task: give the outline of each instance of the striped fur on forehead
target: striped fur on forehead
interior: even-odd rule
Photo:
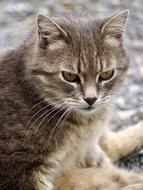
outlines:
[[[97,52],[97,48],[95,44],[91,45],[93,46],[87,46],[89,47],[84,46],[81,48],[81,52],[79,58],[79,72],[82,73],[87,73],[88,71],[92,72],[90,71],[96,70]]]
[[[100,71],[104,69],[104,67],[107,68],[108,64],[111,68],[112,63],[115,68],[118,57],[118,55],[123,54],[124,57],[124,51],[121,46],[116,47],[108,44],[101,33],[102,21],[91,17],[88,19],[85,17],[78,18],[78,19],[73,16],[72,17],[68,16],[70,17],[63,17],[60,22],[61,26],[66,32],[68,36],[67,41],[68,46],[70,47],[70,51],[72,52],[76,59],[76,63],[78,68],[78,72],[80,73],[84,73],[89,71],[90,74],[92,70],[95,73]]]
[[[72,50],[75,56],[79,57],[82,55],[83,55],[85,59],[85,55],[86,55],[86,59],[92,59],[94,58],[97,51],[97,46],[99,46],[100,42],[100,37],[101,39],[100,33],[101,23],[95,19],[91,18],[92,19],[87,19],[86,17],[78,18],[78,19],[74,17],[69,17],[67,18],[61,18],[60,25],[61,23],[62,28],[64,28],[64,29],[68,35],[67,41],[68,45],[72,47]]]
[[[91,67],[92,69],[96,69],[97,53],[98,53],[97,47],[98,41],[96,40],[96,36],[95,32],[96,28],[96,24],[93,28],[93,26],[90,26],[91,22],[87,23],[87,22],[83,20],[81,22],[79,19],[79,26],[81,23],[81,25],[80,29],[78,25],[78,28],[75,22],[72,27],[72,28],[68,33],[67,29],[66,31],[69,35],[69,46],[71,46],[73,53],[73,55],[77,58],[78,70],[79,73],[84,73],[88,71],[89,69],[91,72]],[[92,29],[90,28],[92,27]]]
[[[66,68],[64,69],[68,69],[74,72],[83,73],[87,73],[91,74],[91,71],[95,73],[103,70],[104,66],[107,67],[108,63],[111,67],[113,61],[114,67],[116,63],[118,58],[123,56],[120,55],[124,52],[121,52],[122,46],[113,46],[106,42],[106,33],[102,32],[102,27],[106,28],[109,25],[105,24],[108,20],[99,20],[95,17],[87,15],[79,14],[66,13],[52,18],[55,23],[66,33],[66,36],[59,35],[59,38],[53,39],[55,42],[49,45],[49,50],[48,54],[53,57],[52,63],[57,57],[56,66],[62,65],[60,66]],[[56,48],[56,40],[59,44],[60,41],[64,44]],[[54,59],[53,54],[56,55],[56,52],[60,52],[55,57]],[[113,58],[113,54],[114,56],[116,58]],[[55,25],[54,28],[55,30]],[[50,61],[49,57],[48,58]]]

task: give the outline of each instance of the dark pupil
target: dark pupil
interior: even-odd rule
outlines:
[[[106,75],[104,76],[109,78],[112,74],[112,72],[108,72],[110,73],[106,72],[105,74]]]

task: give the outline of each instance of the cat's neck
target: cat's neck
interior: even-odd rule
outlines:
[[[110,110],[110,106],[107,102],[107,105],[102,106],[96,111],[90,114],[88,113],[84,113],[77,111],[73,111],[71,115],[72,120],[78,123],[78,125],[89,125],[93,123],[97,123],[95,122],[99,120],[102,121],[104,121],[106,117],[106,120],[108,116],[109,117],[111,109]]]

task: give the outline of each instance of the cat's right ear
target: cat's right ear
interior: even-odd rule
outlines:
[[[126,10],[122,11],[116,14],[109,18],[105,19],[104,23],[102,27],[101,33],[102,33],[106,41],[109,44],[115,45],[120,43],[121,42],[122,42],[127,21],[128,21],[129,10]]]
[[[52,47],[57,47],[64,43],[64,38],[67,37],[67,34],[61,27],[54,19],[50,18],[47,16],[40,14],[38,16],[37,23],[38,27],[38,31],[40,47],[44,48],[48,46],[52,45]]]

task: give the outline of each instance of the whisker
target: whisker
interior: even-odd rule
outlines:
[[[66,110],[62,116],[60,118],[56,125],[57,127],[58,125],[61,120],[66,114],[66,112],[67,114],[70,109],[69,109],[67,110]]]
[[[56,133],[56,138],[59,137],[60,134],[62,130],[62,127],[68,115],[71,113],[72,109],[69,108],[68,110],[65,112],[64,116],[62,116],[62,119],[63,117],[65,118],[63,120],[61,123],[60,126],[56,125],[56,128],[58,127],[58,132]],[[65,116],[65,117],[64,117]],[[55,130],[56,130],[56,129]]]
[[[47,101],[48,100],[60,99],[64,99],[61,97],[51,97],[53,98],[48,98],[44,99],[33,106],[30,110],[31,111],[40,104]]]
[[[47,117],[57,109],[61,107],[62,104],[63,106],[63,103],[61,103],[61,104],[53,108],[48,111],[47,110],[44,114],[45,116],[45,113],[46,115],[44,118],[40,123],[38,126],[38,128],[40,124],[41,125]],[[48,112],[51,111],[50,113]],[[47,113],[49,114],[46,114],[46,112]],[[40,116],[40,118],[41,118],[41,117]]]
[[[36,124],[37,121],[44,116],[46,113],[47,115],[44,117],[44,119],[40,122],[40,125],[44,121],[44,119],[46,119],[48,116],[49,115],[54,112],[57,108],[60,108],[63,103],[59,104],[58,106],[56,106],[44,112],[44,113],[41,114],[32,124],[29,129],[26,135],[27,138],[28,134],[31,128],[32,129],[32,127]],[[49,112],[50,112],[50,113]],[[48,114],[47,113],[48,113]],[[38,126],[39,126],[39,125]]]
[[[68,103],[68,105],[73,106],[82,106],[84,104],[72,103]]]
[[[39,113],[46,108],[51,107],[51,106],[61,102],[63,102],[63,100],[60,100],[49,104],[45,106],[40,109],[32,116],[27,125],[28,126],[33,118],[37,115],[39,114],[37,113]],[[49,109],[49,111],[50,111],[50,110]]]
[[[35,139],[36,137],[36,133],[38,133],[38,131],[39,131],[44,128],[51,119],[55,116],[61,111],[64,109],[66,109],[64,108],[68,106],[65,106],[67,105],[63,106],[63,108],[59,110],[47,121],[46,122],[41,128],[40,130],[39,129],[42,123],[39,124],[35,133]],[[44,121],[47,117],[49,114],[47,115],[46,116],[42,121]]]
[[[48,140],[48,142],[51,140],[52,136],[56,130],[58,126],[58,125],[64,116],[65,116],[65,118],[64,117],[63,121],[59,127],[59,131],[56,136],[59,136],[59,133],[61,129],[61,127],[63,124],[66,118],[66,116],[65,115],[67,114],[68,116],[68,112],[69,114],[71,109],[70,108],[66,110],[60,118],[57,123],[53,128],[53,129],[50,134],[50,136]]]

